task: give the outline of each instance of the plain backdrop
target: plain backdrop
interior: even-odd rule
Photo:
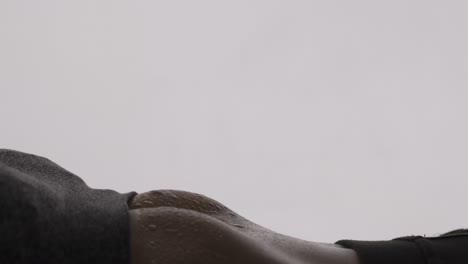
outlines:
[[[466,1],[279,1],[275,0],[197,1],[121,1],[117,0],[43,1],[1,0],[0,7],[0,146],[46,156],[81,177],[92,187],[142,192],[154,189],[180,189],[202,193],[220,201],[249,219],[279,232],[309,240],[331,242],[345,238],[377,240],[412,234],[433,235],[468,226],[467,194],[468,176],[468,21]]]

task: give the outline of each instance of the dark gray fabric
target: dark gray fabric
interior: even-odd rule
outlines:
[[[410,236],[397,238],[387,241],[372,241],[340,240],[335,243],[354,250],[358,255],[361,264],[457,264],[468,264],[468,229],[458,229],[436,237]]]
[[[19,264],[45,263],[50,264],[129,264],[129,229],[127,200],[135,193],[121,194],[111,190],[100,190],[90,188],[78,177],[45,158],[11,150],[0,150],[0,263]]]

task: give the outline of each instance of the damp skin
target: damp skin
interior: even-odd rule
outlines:
[[[172,190],[160,190],[143,193],[135,196],[129,203],[131,264],[199,264],[275,264],[279,263],[298,264],[358,264],[357,257],[354,251],[334,244],[329,244],[306,241],[282,235],[254,223],[239,215],[219,202],[203,195],[189,192]]]

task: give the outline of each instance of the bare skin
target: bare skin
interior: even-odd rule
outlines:
[[[188,192],[171,190],[160,190],[138,194],[129,202],[130,228],[130,251],[132,264],[269,264],[358,264],[357,254],[352,250],[347,249],[338,245],[306,241],[282,235],[258,225],[240,216],[220,203],[203,195]]]

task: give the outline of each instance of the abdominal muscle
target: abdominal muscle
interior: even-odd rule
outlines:
[[[260,226],[238,215],[217,201],[202,195],[182,191],[162,190],[149,192],[137,195],[129,202],[130,234],[130,251],[132,264],[180,264],[184,263],[197,264],[276,264],[284,263],[293,264],[353,264],[358,263],[356,254],[351,250],[343,248],[339,245],[310,242],[282,235]]]

